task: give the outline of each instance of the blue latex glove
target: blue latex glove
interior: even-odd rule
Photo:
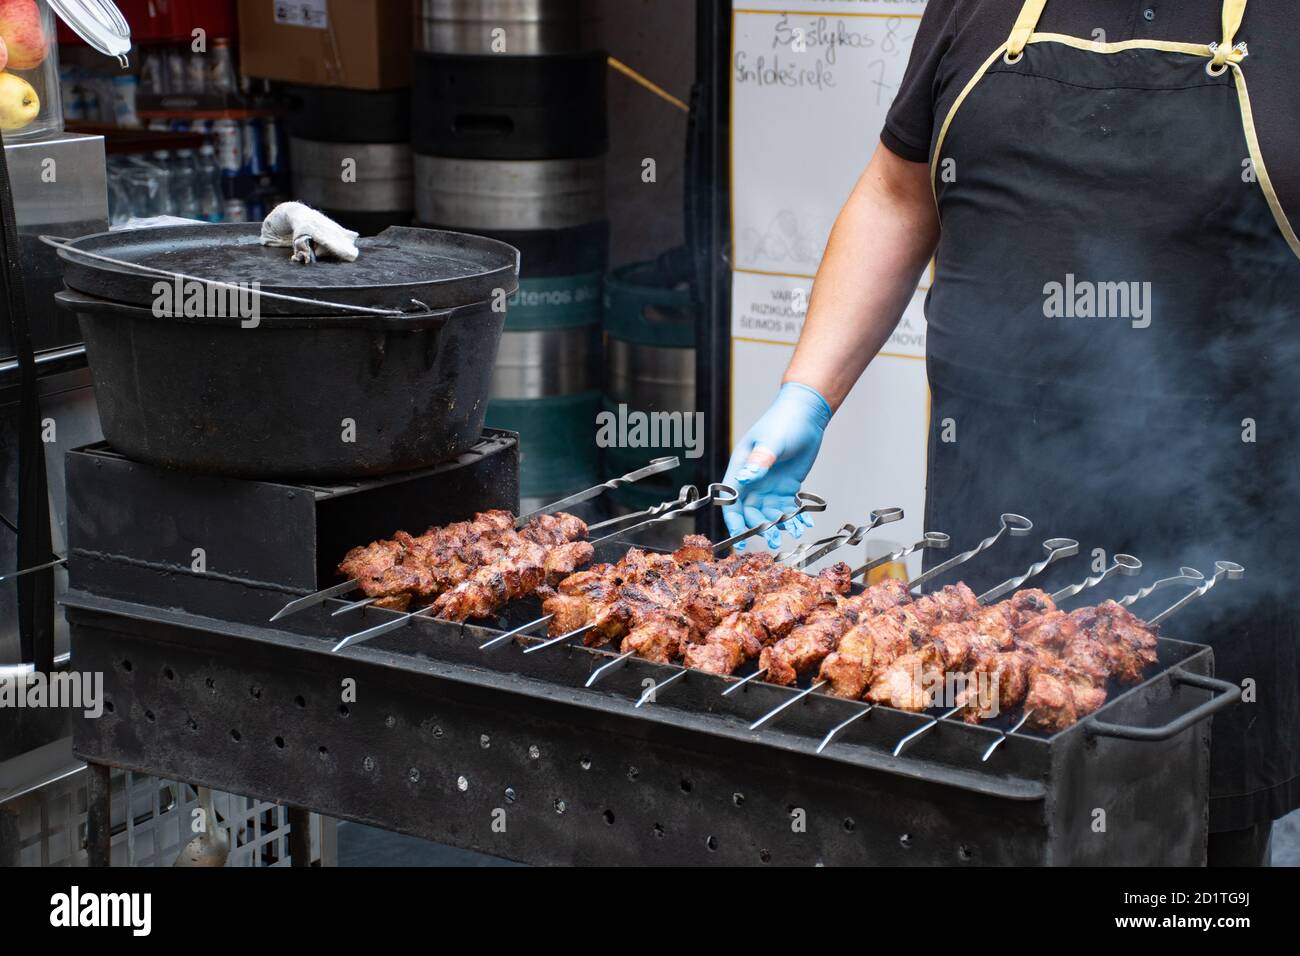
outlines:
[[[798,383],[785,383],[773,403],[733,449],[724,483],[736,488],[739,494],[737,503],[723,508],[723,518],[731,536],[796,510],[795,496],[815,461],[832,414],[829,404],[815,389]],[[813,527],[813,520],[806,514],[779,527],[797,538],[802,536],[804,527]],[[780,530],[774,527],[765,534],[768,546],[775,549],[780,543]],[[741,542],[736,548],[743,549],[746,542]]]

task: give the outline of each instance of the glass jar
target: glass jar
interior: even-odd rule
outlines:
[[[63,130],[63,114],[60,93],[55,13],[45,0],[0,0],[0,81],[0,128],[7,142],[24,140]]]
[[[63,131],[63,113],[60,90],[56,31],[56,15],[80,37],[101,53],[118,58],[124,68],[128,65],[126,55],[131,45],[129,26],[112,0],[0,0],[0,128],[6,141],[20,141]]]

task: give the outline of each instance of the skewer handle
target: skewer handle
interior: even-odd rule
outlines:
[[[869,523],[860,527],[847,524],[841,528],[840,532],[830,538],[804,546],[778,559],[788,563],[790,567],[797,569],[805,568],[843,546],[857,546],[869,532],[882,525],[901,520],[905,515],[901,508],[895,507],[871,511]]]
[[[712,504],[722,506],[733,504],[740,498],[737,492],[733,487],[718,483],[708,485],[707,494],[689,503],[673,509],[665,513],[590,542],[595,545],[615,537],[620,537],[636,530],[666,521],[673,520],[686,514],[698,511]]]
[[[936,577],[968,561],[992,547],[1007,534],[1016,537],[1024,536],[1031,532],[1034,526],[1031,520],[1022,516],[1010,513],[1001,515],[1001,526],[997,532],[982,541],[973,548],[954,557],[931,569],[909,583],[909,589],[915,589]]]
[[[931,549],[938,550],[946,550],[950,545],[950,536],[941,532],[926,532],[921,540],[909,547],[892,552],[874,560],[851,572],[850,579],[862,576],[883,565],[900,561],[918,551]]]
[[[1180,575],[1158,580],[1132,594],[1116,600],[1119,605],[1127,607],[1157,591],[1169,586],[1180,584],[1198,585],[1206,580],[1204,576],[1198,569],[1184,566],[1180,568]]]
[[[1067,587],[1051,595],[1054,602],[1059,602],[1074,596],[1103,582],[1117,573],[1124,576],[1132,576],[1138,574],[1143,568],[1142,562],[1134,556],[1125,554],[1116,554],[1111,565],[1101,573],[1091,576],[1078,584]]]
[[[587,526],[589,533],[628,521],[656,516],[691,503],[699,499],[698,489],[693,485],[686,485],[680,489],[678,497],[669,501],[665,501],[644,510],[623,515],[592,525]]]
[[[740,542],[773,529],[805,513],[821,513],[827,510],[828,502],[820,496],[810,493],[801,491],[796,493],[795,499],[798,506],[795,510],[742,532],[714,545],[715,552],[720,552]]]
[[[595,498],[607,491],[612,491],[635,483],[644,479],[676,468],[680,466],[680,459],[674,456],[653,459],[648,465],[617,478],[612,479],[552,503],[520,517],[516,521],[516,528],[523,528],[532,517],[557,511]]]
[[[1243,566],[1234,562],[1219,561],[1215,563],[1216,573],[1188,594],[1180,599],[1164,611],[1154,617],[1147,620],[1147,625],[1156,626],[1187,604],[1210,590],[1222,579],[1236,580],[1241,578],[1244,574],[1245,570]]]
[[[787,552],[778,554],[774,560],[799,570],[823,555],[848,542],[860,528],[847,522],[833,535],[797,547]],[[819,554],[813,555],[815,549]]]
[[[1053,538],[1044,542],[1043,547],[1047,554],[1045,558],[1030,566],[1024,574],[1010,579],[979,596],[977,600],[982,604],[986,604],[1006,594],[1018,589],[1028,580],[1036,576],[1058,559],[1078,554],[1079,542],[1073,539]]]

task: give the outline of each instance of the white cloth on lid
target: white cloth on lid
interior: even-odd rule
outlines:
[[[293,247],[292,261],[306,264],[315,261],[315,257],[332,258],[348,262],[355,261],[360,254],[355,242],[359,233],[348,230],[321,213],[300,202],[286,202],[275,207],[263,221],[260,241],[263,245]]]

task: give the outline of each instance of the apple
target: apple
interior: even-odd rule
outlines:
[[[34,68],[43,62],[48,52],[48,45],[41,14],[35,0],[0,0],[0,36],[5,42],[8,52],[8,68],[21,70]]]
[[[7,72],[0,72],[0,130],[18,130],[30,124],[40,113],[40,100],[34,88],[23,78]]]
[[[8,61],[8,52],[6,43],[4,41],[3,37],[0,37],[0,71],[4,70]]]

